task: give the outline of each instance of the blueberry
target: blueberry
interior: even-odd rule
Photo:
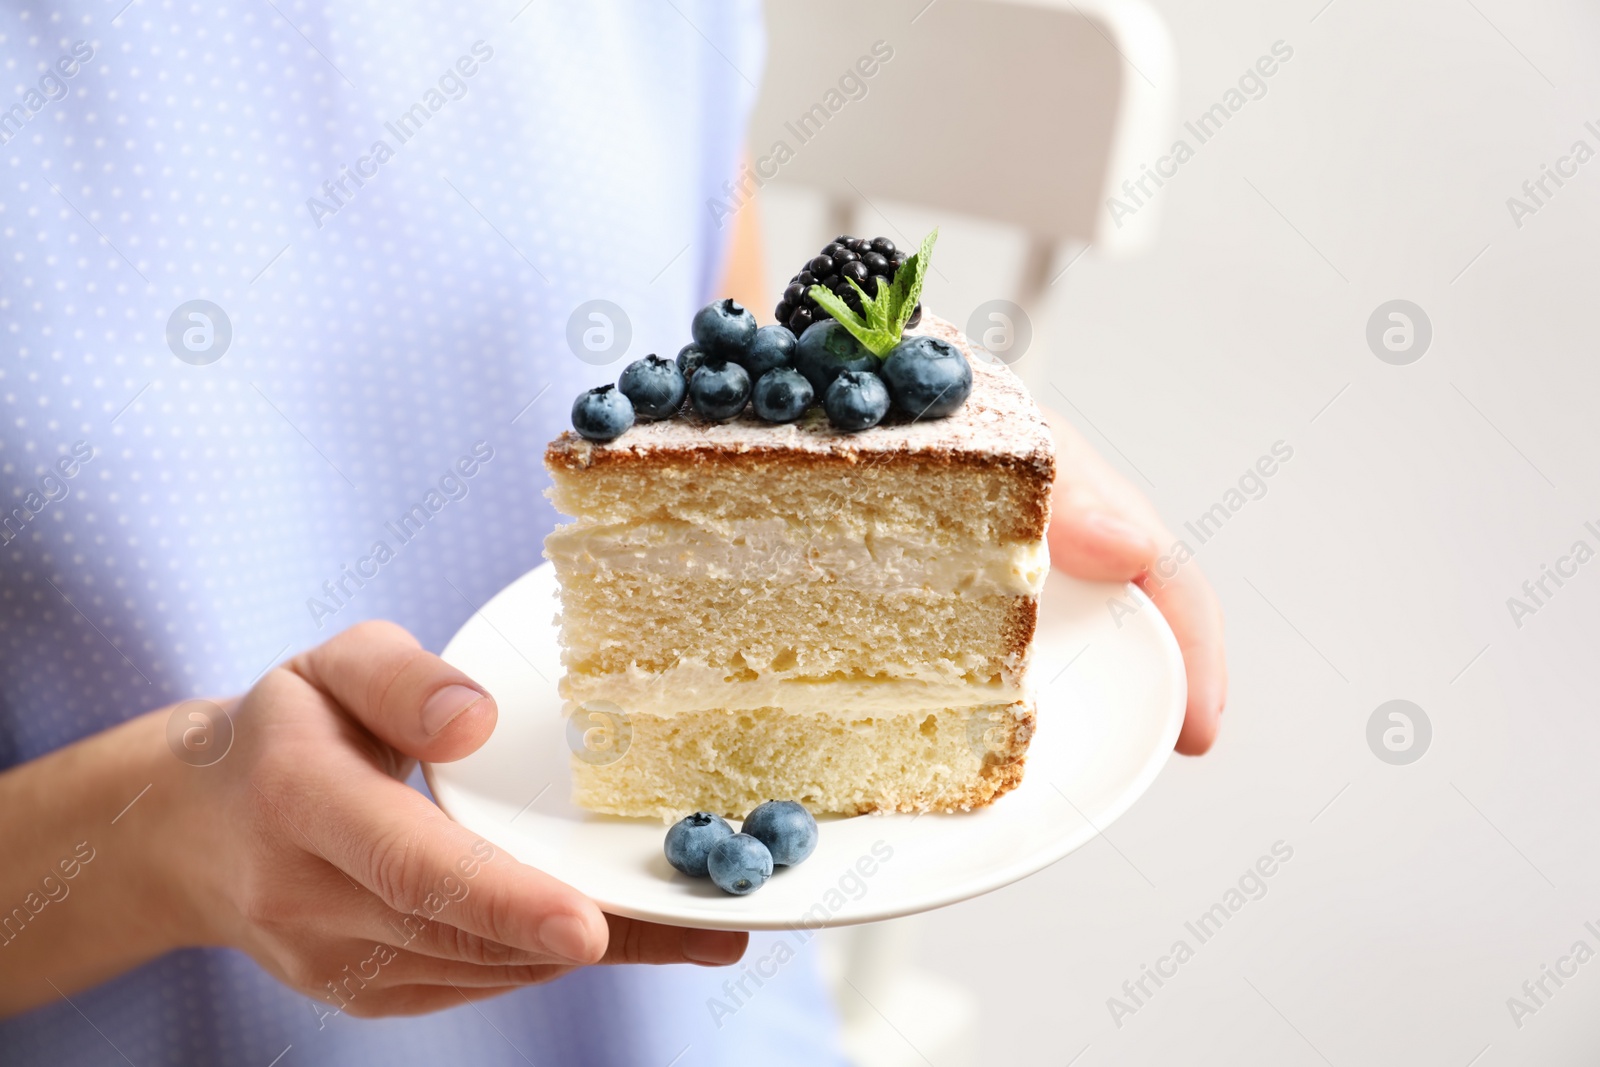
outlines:
[[[770,370],[791,365],[797,341],[796,336],[784,325],[768,325],[758,329],[753,340],[739,361],[749,373],[752,381],[757,381]]]
[[[743,896],[761,887],[772,874],[773,858],[766,845],[751,835],[739,833],[719,839],[712,847],[708,859],[708,871],[713,882],[725,892]]]
[[[725,299],[711,304],[697,311],[692,321],[691,330],[695,343],[712,358],[724,360],[737,359],[753,338],[756,331],[755,319],[748,310],[732,299]]]
[[[899,410],[918,418],[936,418],[948,416],[961,407],[971,393],[973,377],[970,366],[959,348],[945,340],[926,336],[914,336],[905,338],[891,350],[881,371]]]
[[[809,380],[816,395],[825,397],[829,386],[839,373],[846,370],[877,371],[881,361],[844,327],[832,319],[817,320],[800,334],[793,360],[794,367]]]
[[[697,812],[672,825],[665,838],[664,849],[666,859],[678,871],[694,877],[705,877],[708,873],[707,861],[712,847],[720,840],[733,836],[734,832],[729,824],[719,816],[705,812]]]
[[[632,403],[635,410],[639,415],[654,419],[670,418],[678,412],[686,393],[685,379],[677,364],[653,353],[628,365],[618,379],[618,388]]]
[[[845,370],[837,376],[824,394],[823,406],[831,424],[838,429],[848,431],[860,431],[877,425],[887,413],[891,402],[889,392],[881,378],[871,371]]]
[[[752,403],[756,415],[767,422],[786,423],[795,421],[811,406],[815,395],[811,385],[805,378],[792,368],[782,367],[767,372],[758,379],[753,390]]]
[[[688,390],[693,408],[703,418],[714,421],[721,421],[733,418],[741,412],[750,398],[751,384],[749,373],[738,363],[730,362],[707,361],[690,380]]]
[[[811,855],[818,841],[818,826],[810,812],[799,803],[791,801],[768,801],[755,808],[744,820],[741,832],[756,838],[766,845],[775,864],[783,866],[797,865]]]
[[[691,343],[681,348],[676,358],[677,365],[686,382],[693,377],[695,372],[705,363],[707,358],[703,349],[697,344]]]
[[[629,399],[614,386],[609,384],[586,391],[578,396],[572,406],[571,419],[574,429],[584,438],[601,442],[613,440],[634,424],[634,409]]]

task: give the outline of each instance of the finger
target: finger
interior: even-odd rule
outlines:
[[[748,944],[749,934],[741,931],[723,931],[681,928],[606,914],[610,929],[610,939],[606,953],[600,962],[608,964],[662,964],[693,963],[709,966],[725,966],[737,962],[743,955]]]
[[[370,1018],[426,1014],[494,997],[522,988],[519,984],[493,988],[479,988],[460,986],[417,984],[372,991],[369,996],[359,996],[346,1002],[342,1009],[347,1014],[362,1018]],[[338,1005],[329,1005],[330,1010]]]
[[[1227,676],[1221,607],[1213,590],[1197,566],[1191,563],[1184,565],[1171,580],[1163,581],[1147,575],[1138,581],[1171,626],[1181,652],[1188,681],[1188,694],[1184,724],[1175,747],[1183,755],[1203,755],[1215,740],[1226,698]]]
[[[448,818],[419,793],[363,764],[351,773],[371,777],[353,782],[346,778],[320,790],[301,788],[290,800],[316,851],[395,911],[429,921],[446,924],[513,949],[544,953],[565,963],[595,963],[605,953],[609,932],[602,912],[584,894],[548,875],[525,865]]]
[[[381,943],[419,956],[485,966],[537,966],[568,962],[553,956],[547,949],[533,950],[513,947],[481,936],[444,921],[424,918],[395,910],[363,887],[330,873],[338,882],[336,899],[327,910],[330,917],[325,925],[330,933],[348,936],[364,943]]]
[[[1128,581],[1148,569],[1154,561],[1158,550],[1154,536],[1136,524],[1099,507],[1096,503],[1058,493],[1047,535],[1052,565],[1072,576],[1091,581]]]
[[[421,955],[381,943],[353,939],[339,943],[328,955],[340,968],[327,979],[336,993],[352,998],[366,991],[417,985],[459,986],[464,989],[484,989],[533,984],[549,980],[572,969],[571,964],[482,965]]]
[[[497,705],[484,689],[460,671],[420,647],[413,635],[391,622],[371,621],[358,624],[292,660],[288,667],[327,694],[375,736],[408,756],[440,763],[459,759],[481,747],[497,721]]]

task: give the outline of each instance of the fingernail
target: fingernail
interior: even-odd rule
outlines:
[[[725,966],[736,962],[742,957],[744,950],[743,940],[739,934],[725,931],[689,929],[684,932],[682,949],[685,957],[694,962],[708,965]]]
[[[421,723],[424,730],[430,736],[438,734],[453,721],[475,704],[485,699],[485,694],[469,687],[453,683],[437,691],[425,703],[421,712]]]
[[[580,919],[571,915],[554,915],[543,920],[539,928],[539,939],[546,949],[553,954],[564,959],[580,963],[588,962],[592,958],[586,924]]]
[[[1143,550],[1151,548],[1152,542],[1150,535],[1143,530],[1124,520],[1104,512],[1092,512],[1083,517],[1083,525],[1107,541],[1114,541],[1126,547]]]

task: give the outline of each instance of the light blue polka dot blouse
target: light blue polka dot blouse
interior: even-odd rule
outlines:
[[[615,377],[625,358],[677,351],[694,308],[710,297],[727,241],[707,203],[734,171],[763,53],[757,3],[714,0],[414,2],[255,0],[48,0],[0,9],[0,685],[0,767],[15,765],[168,701],[240,692],[271,665],[363,618],[395,619],[437,651],[477,605],[534,565],[554,516],[543,494],[542,445],[565,425],[574,394]],[[808,946],[728,1017],[710,1011],[737,970],[597,968],[492,1001],[416,1019],[327,1018],[237,952],[177,952],[101,987],[0,1023],[0,1062],[26,1064],[522,1064],[831,1064],[833,1019]],[[628,326],[577,316],[578,358],[567,337],[575,309],[600,299],[622,308]],[[771,954],[770,938],[754,939],[750,960]]]

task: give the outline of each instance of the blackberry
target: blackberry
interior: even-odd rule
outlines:
[[[791,279],[775,309],[775,318],[798,337],[811,325],[833,318],[809,294],[810,287],[819,284],[837,294],[855,311],[860,312],[860,299],[847,281],[852,279],[870,296],[877,296],[877,278],[891,284],[896,273],[909,257],[887,237],[863,238],[841,233],[828,243]],[[908,324],[914,326],[921,320],[921,304],[913,310]]]

